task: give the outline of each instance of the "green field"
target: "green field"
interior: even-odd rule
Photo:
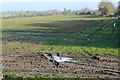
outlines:
[[[108,17],[99,17],[88,15],[57,15],[55,16],[33,17],[27,18],[22,18],[6,19],[2,20],[3,25],[2,23],[3,47],[3,53],[14,53],[19,54],[26,53],[24,54],[30,53],[49,52],[53,53],[54,54],[55,52],[66,53],[75,53],[82,54],[84,55],[88,53],[92,54],[109,55],[118,56],[118,30],[119,28],[117,19]],[[114,22],[116,22],[116,26],[114,28]],[[105,26],[102,30],[101,28],[104,24]]]

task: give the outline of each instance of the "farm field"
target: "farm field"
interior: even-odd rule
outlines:
[[[25,18],[3,19],[2,22],[2,36],[3,68],[3,73],[7,73],[12,72],[17,73],[21,75],[24,74],[28,75],[30,74],[47,75],[51,74],[55,76],[59,75],[68,77],[72,77],[93,78],[103,78],[107,77],[111,78],[115,78],[119,76],[118,65],[119,62],[118,57],[119,59],[118,50],[118,35],[119,27],[120,27],[117,19],[116,18],[104,17],[100,17],[89,15],[57,15],[53,16],[33,17]],[[59,52],[61,56],[72,57],[76,60],[79,62],[77,63],[62,63],[65,64],[59,67],[60,68],[55,68],[52,63],[41,57],[40,54],[44,54],[45,53],[50,53],[54,55]],[[114,25],[115,22],[115,27]]]

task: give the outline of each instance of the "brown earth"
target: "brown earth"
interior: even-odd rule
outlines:
[[[92,78],[119,78],[119,74],[120,74],[118,63],[119,65],[119,57],[103,55],[91,55],[93,56],[88,55],[72,54],[65,53],[61,53],[61,56],[66,57],[72,57],[79,62],[74,63],[70,63],[66,62],[67,63],[61,63],[61,65],[57,69],[53,64],[53,63],[48,60],[47,60],[39,54],[7,54],[3,54],[3,73],[8,72],[14,72],[20,74],[38,74],[42,75],[49,74],[58,75],[62,75],[71,77],[75,77]]]

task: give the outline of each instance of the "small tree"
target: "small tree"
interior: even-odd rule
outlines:
[[[102,17],[103,16],[107,16],[108,14],[108,9],[105,7],[99,9],[101,12]]]
[[[101,13],[103,16],[106,15],[113,15],[114,14],[116,9],[115,8],[111,1],[109,0],[101,0],[101,2],[99,4],[99,11],[101,11]]]
[[[67,9],[65,7],[64,10],[63,14],[67,14]]]

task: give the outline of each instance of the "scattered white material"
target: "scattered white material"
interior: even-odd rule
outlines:
[[[91,39],[86,39],[89,41]]]
[[[114,28],[116,25],[116,21],[114,24]]]
[[[73,60],[73,58],[64,57],[60,57],[59,55],[52,56],[52,54],[44,54],[44,55],[47,59],[54,60],[57,62],[79,62],[75,60]]]
[[[74,58],[63,57],[57,56],[53,56],[53,59],[58,62],[78,62],[72,59]]]

